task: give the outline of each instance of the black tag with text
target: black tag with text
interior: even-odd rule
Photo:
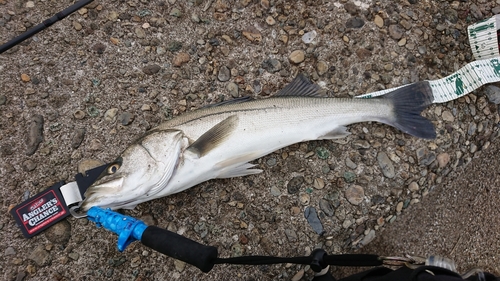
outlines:
[[[70,215],[69,209],[66,205],[60,190],[64,183],[63,181],[55,184],[49,188],[39,193],[13,208],[10,212],[14,217],[23,234],[26,238],[30,238],[38,234],[54,224]]]

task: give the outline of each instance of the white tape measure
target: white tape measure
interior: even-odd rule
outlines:
[[[498,37],[500,34],[500,14],[493,17],[475,24],[468,27],[469,42],[476,61],[469,63],[454,73],[442,79],[428,81],[434,96],[434,103],[443,103],[463,96],[486,84],[500,81],[500,64],[499,41]],[[396,87],[358,96],[358,98],[369,98],[383,95],[398,88]]]

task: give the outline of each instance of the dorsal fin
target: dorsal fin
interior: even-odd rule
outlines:
[[[213,104],[211,104],[201,107],[204,108],[209,108],[221,106],[225,105],[241,103],[253,100],[253,98],[249,96],[244,96],[246,97],[241,97],[235,98],[231,100],[228,100]]]
[[[320,87],[316,84],[311,83],[308,78],[306,78],[304,74],[301,73],[289,84],[273,96],[277,97],[296,96],[317,97],[321,97],[325,95],[322,92]]]
[[[237,126],[239,119],[237,115],[231,115],[225,119],[214,126],[202,135],[194,142],[187,149],[201,157],[205,155],[210,151],[222,143],[226,138],[230,136],[233,131]]]

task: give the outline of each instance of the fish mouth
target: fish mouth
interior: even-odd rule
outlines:
[[[113,207],[118,202],[123,202],[123,198],[124,194],[122,193],[123,189],[124,177],[119,177],[103,182],[99,184],[92,185],[85,193],[85,198],[80,207],[83,211],[87,211],[89,209],[93,206],[108,207]]]

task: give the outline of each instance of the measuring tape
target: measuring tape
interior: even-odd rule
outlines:
[[[500,15],[496,15],[488,19],[475,24],[468,27],[469,42],[476,61],[469,63],[454,73],[444,78],[436,80],[427,80],[430,86],[434,97],[433,103],[444,103],[458,98],[468,94],[486,84],[500,81],[500,54],[499,49],[500,37]],[[369,98],[383,95],[401,87],[387,89],[358,96],[358,98]]]

